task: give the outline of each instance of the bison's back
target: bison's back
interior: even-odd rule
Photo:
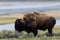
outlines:
[[[50,18],[50,16],[43,14],[39,14],[41,15],[36,15],[36,21],[38,25],[42,25],[46,23],[46,20],[47,22]]]

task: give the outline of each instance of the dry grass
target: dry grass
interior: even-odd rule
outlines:
[[[16,14],[4,15],[0,16],[0,18],[12,18],[10,17],[15,18],[22,18],[24,14],[27,14],[25,13],[14,13]],[[45,12],[38,12],[44,14],[48,14],[48,15],[56,17],[60,17],[60,11],[49,11]]]
[[[5,15],[1,15],[0,18],[0,24],[3,24],[14,23],[14,21],[18,18],[22,18],[25,13],[17,13],[15,14]],[[43,37],[33,38],[35,37],[29,38],[1,38],[0,40],[60,40],[60,36],[54,36],[52,37]],[[39,12],[42,13],[50,15],[54,17],[60,17],[60,11],[50,11],[46,12]],[[57,27],[55,26],[53,30],[53,33],[59,33],[60,31],[60,27],[58,25]],[[42,32],[44,31],[39,31],[38,35],[39,34],[40,35],[41,33],[41,35],[47,32],[48,31]],[[8,32],[9,35],[11,33],[9,32]],[[2,34],[5,35],[5,33]],[[1,36],[1,32],[0,34]],[[13,34],[14,34],[14,33],[13,32]],[[5,37],[5,36],[4,35],[4,37]],[[7,36],[6,35],[6,37],[7,37]],[[6,34],[7,34],[7,33],[6,33]]]
[[[27,14],[25,13],[16,13],[14,14],[10,14],[4,15],[0,15],[0,24],[3,24],[14,23],[16,19],[21,18],[23,18],[24,14]],[[60,11],[49,11],[45,12],[40,12],[38,13],[45,14],[55,17],[55,18],[60,17]],[[33,13],[31,12],[26,12],[29,13]]]
[[[0,16],[0,18],[22,18],[24,14],[27,14],[25,13],[14,13],[16,14],[4,15]],[[38,12],[42,14],[47,14],[51,16],[58,17],[60,17],[60,11],[49,11],[45,12]],[[26,12],[29,13],[33,13],[31,12]]]
[[[60,30],[59,32],[60,28],[60,27],[58,28],[54,28],[53,30],[53,34],[54,32],[55,36],[49,36],[51,37],[47,36],[49,37],[43,35],[47,32],[47,31],[48,30],[44,31],[39,30],[38,32],[39,37],[37,36],[38,37],[34,37],[30,32],[30,36],[32,37],[29,37],[29,36],[24,33],[26,32],[22,32],[20,33],[10,30],[9,31],[5,30],[0,31],[0,40],[60,40],[60,32],[59,34]],[[19,38],[20,35],[22,38]],[[57,25],[56,27],[58,27]],[[27,35],[28,37],[26,37]],[[23,36],[25,37],[22,37]]]
[[[54,17],[60,17],[60,11],[48,11],[46,12],[42,12],[49,15],[50,15]]]

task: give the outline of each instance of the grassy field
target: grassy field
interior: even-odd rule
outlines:
[[[38,33],[39,37],[35,37],[27,38],[0,38],[0,40],[60,40],[60,32],[59,34],[60,30],[60,27],[58,25],[57,27],[55,26],[53,30],[53,34],[54,33],[59,36],[54,36],[50,37],[42,36],[43,35],[48,32],[46,31],[48,30],[44,31],[38,30]],[[23,15],[26,13],[17,13],[13,14],[9,14],[5,15],[0,15],[0,25],[5,24],[7,24],[14,23],[17,18],[23,18]],[[42,13],[47,14],[52,16],[56,18],[59,18],[60,16],[60,11],[48,11],[46,12],[39,12]],[[23,36],[25,33],[26,32],[23,32]],[[4,33],[4,35],[5,35],[5,34]],[[0,34],[0,36],[1,36],[1,35]]]
[[[0,25],[5,24],[7,24],[14,23],[17,18],[22,18],[24,14],[27,14],[25,13],[16,13],[14,14],[10,14],[4,15],[0,15]],[[52,16],[56,18],[60,17],[60,11],[49,11],[45,12],[38,12],[41,13],[46,14]],[[29,12],[28,11],[28,13],[29,13]]]
[[[4,39],[0,39],[1,40],[60,40],[58,37],[42,37],[40,38],[12,38],[12,39],[10,38],[6,39],[8,38]]]
[[[4,15],[0,15],[0,25],[5,24],[7,24],[14,23],[17,18],[22,18],[24,14],[22,14],[16,13],[18,14],[14,14]]]
[[[60,27],[58,26],[57,27],[54,27],[53,32],[56,35],[52,36],[49,37],[49,36],[47,37],[47,36],[45,36],[46,33],[47,33],[47,30],[45,31],[38,30],[38,35],[39,35],[39,37],[35,37],[30,33],[30,35],[32,35],[32,37],[14,38],[13,36],[12,38],[7,38],[8,36],[4,38],[4,37],[3,38],[1,37],[1,33],[3,33],[3,35],[2,36],[5,35],[6,36],[6,34],[9,34],[10,35],[12,33],[13,34],[16,33],[16,32],[13,33],[13,32],[10,31],[10,33],[6,33],[6,30],[5,33],[3,31],[0,31],[0,40],[60,40],[60,33],[59,33],[60,32]],[[22,32],[22,35],[24,35],[25,36],[26,35],[26,32]],[[15,36],[18,36],[15,34]],[[44,36],[43,35],[44,35]]]
[[[59,36],[55,37],[56,36],[52,37],[44,37],[36,38],[38,37],[28,38],[8,38],[0,39],[1,40],[60,40],[60,37]]]

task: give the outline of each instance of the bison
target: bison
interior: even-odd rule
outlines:
[[[22,31],[26,31],[28,33],[33,32],[33,33],[35,37],[38,33],[37,29],[38,30],[41,30],[46,31],[44,30],[48,29],[48,32],[51,36],[52,34],[52,30],[54,26],[56,23],[56,19],[54,17],[46,15],[47,14],[42,14],[35,12],[34,13],[26,14],[24,15],[23,19],[17,19],[15,22],[15,30],[21,32]]]

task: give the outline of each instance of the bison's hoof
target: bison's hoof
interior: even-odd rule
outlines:
[[[46,35],[47,37],[54,36],[54,34],[46,33],[47,34],[43,34]]]

